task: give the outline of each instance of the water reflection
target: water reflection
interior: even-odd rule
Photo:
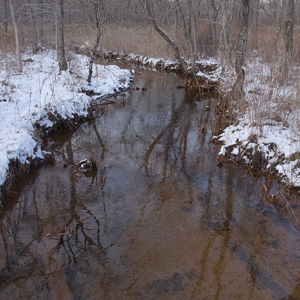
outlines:
[[[77,132],[70,136],[55,136],[48,144],[48,149],[55,152],[56,164],[39,169],[27,179],[11,206],[1,213],[0,238],[0,293],[2,299],[299,299],[300,240],[299,229],[286,210],[277,210],[275,206],[260,199],[261,188],[264,178],[253,179],[245,172],[229,166],[217,167],[216,160],[217,149],[211,144],[214,100],[210,99],[196,101],[182,90],[175,89],[181,79],[175,76],[144,71],[141,76],[137,75],[135,86],[147,86],[148,91],[134,90],[125,101],[117,98],[115,104],[102,108],[101,118],[81,126]],[[98,163],[97,173],[87,173],[79,170],[77,165],[83,159],[95,159]]]

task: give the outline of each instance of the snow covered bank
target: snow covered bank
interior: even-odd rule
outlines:
[[[300,112],[300,104],[298,80],[289,81],[283,86],[278,86],[275,66],[271,66],[258,58],[251,58],[247,63],[246,69],[245,90],[245,98],[242,102],[237,104],[238,115],[238,119],[236,123],[226,128],[224,132],[218,138],[223,144],[220,150],[220,159],[225,158],[231,160],[237,160],[279,175],[285,183],[296,187],[300,187],[300,138],[299,134],[300,124],[299,120]],[[295,71],[295,77],[298,72]]]
[[[119,60],[125,62],[129,62],[138,66],[142,66],[148,68],[156,70],[169,72],[174,73],[183,73],[182,69],[178,61],[169,59],[159,58],[153,58],[137,54],[111,51],[106,51],[104,54],[104,58],[108,60]],[[196,71],[196,75],[203,92],[217,92],[219,88],[219,84],[221,69],[220,65],[215,59],[211,58],[204,58],[198,59],[195,63]],[[192,62],[190,60],[186,60],[186,63],[191,71],[192,66]]]
[[[3,185],[8,175],[10,161],[17,160],[23,164],[27,164],[36,158],[44,159],[44,155],[36,138],[35,129],[36,124],[50,129],[58,119],[71,119],[75,116],[87,117],[89,108],[92,98],[82,91],[90,90],[95,94],[94,98],[114,93],[120,90],[129,88],[131,75],[129,70],[125,70],[113,65],[94,65],[92,81],[89,85],[86,80],[88,74],[89,58],[83,55],[73,54],[68,54],[68,70],[60,73],[58,69],[55,51],[47,50],[34,55],[23,55],[23,74],[17,74],[13,64],[14,59],[13,55],[0,53],[0,151],[0,187]]]

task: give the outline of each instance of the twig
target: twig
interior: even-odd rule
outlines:
[[[282,190],[280,192],[282,198],[286,203],[286,207],[291,210],[292,213],[298,224],[300,223],[299,220],[296,215],[290,204],[287,199],[284,195],[284,193],[283,195],[284,189],[288,186],[284,186]]]
[[[56,234],[56,236],[60,236],[69,235],[67,236],[72,237],[72,233],[71,235],[68,231],[65,232]]]

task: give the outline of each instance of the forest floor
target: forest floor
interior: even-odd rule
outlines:
[[[7,179],[15,177],[11,164],[16,161],[23,165],[29,165],[36,160],[43,160],[46,154],[41,148],[40,138],[62,120],[77,120],[89,117],[89,111],[92,101],[101,101],[104,97],[129,88],[132,75],[129,70],[122,69],[114,65],[93,65],[93,75],[90,85],[87,82],[89,59],[86,55],[68,54],[68,71],[59,72],[55,50],[45,50],[35,54],[23,54],[23,72],[18,75],[14,63],[15,59],[13,54],[7,53],[0,53],[0,108],[1,112],[0,119],[0,187],[7,183]],[[10,190],[12,179],[5,189]]]

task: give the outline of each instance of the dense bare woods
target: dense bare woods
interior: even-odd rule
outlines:
[[[299,47],[298,39],[292,37],[299,35],[300,9],[300,0],[269,1],[255,0],[244,1],[190,0],[181,1],[173,0],[91,0],[87,1],[77,0],[59,0],[63,6],[62,14],[58,14],[57,3],[49,0],[0,0],[0,32],[1,40],[0,45],[2,50],[12,50],[19,39],[19,47],[21,52],[30,47],[34,48],[43,44],[48,47],[60,46],[62,39],[55,38],[64,34],[66,49],[84,48],[90,51],[94,55],[101,48],[109,50],[132,52],[152,56],[174,57],[178,60],[184,57],[193,61],[202,55],[221,57],[225,67],[236,68],[242,66],[244,53],[256,50],[257,54],[268,60],[281,58],[282,64],[281,70],[283,75],[281,81],[287,77],[289,66],[293,59],[298,59]],[[60,15],[63,19],[64,25],[64,33],[62,29]],[[247,2],[247,16],[245,19],[245,2]]]

